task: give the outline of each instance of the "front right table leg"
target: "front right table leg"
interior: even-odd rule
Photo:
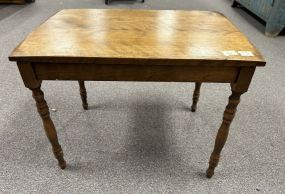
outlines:
[[[215,168],[218,164],[220,156],[220,154],[224,146],[227,139],[230,125],[235,115],[237,107],[240,101],[241,92],[236,92],[232,90],[232,93],[230,97],[229,96],[229,101],[224,112],[223,119],[223,121],[219,129],[216,137],[214,149],[212,153],[209,161],[209,165],[208,169],[206,173],[207,177],[210,178],[214,175],[214,170]]]

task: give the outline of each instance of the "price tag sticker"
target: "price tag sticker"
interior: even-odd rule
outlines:
[[[250,51],[238,51],[238,53],[242,56],[247,57],[251,57],[255,55]]]
[[[228,50],[230,51],[222,51],[223,55],[228,56],[235,56],[239,54],[237,52],[233,50]]]

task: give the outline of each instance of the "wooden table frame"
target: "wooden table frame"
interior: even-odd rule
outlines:
[[[207,177],[212,177],[215,169],[219,161],[221,151],[226,141],[228,134],[230,125],[233,119],[240,100],[240,96],[247,91],[256,67],[223,68],[217,67],[203,67],[167,66],[167,68],[158,66],[124,65],[114,67],[111,65],[80,64],[66,63],[55,63],[51,65],[46,63],[25,63],[18,62],[18,67],[26,87],[32,90],[40,116],[41,116],[46,134],[53,148],[53,152],[59,163],[59,166],[63,169],[67,166],[63,156],[63,152],[59,143],[55,127],[49,115],[49,109],[45,100],[41,87],[42,80],[79,80],[80,92],[84,109],[88,109],[87,98],[87,94],[83,80],[104,81],[157,81],[188,82],[196,82],[193,98],[193,103],[190,111],[195,112],[199,97],[201,82],[222,82],[231,83],[231,88],[232,92],[225,110],[222,123],[218,131],[215,143],[214,149],[211,155],[207,172]],[[146,74],[142,73],[138,69],[147,72]],[[170,71],[171,75],[164,76]],[[97,74],[95,70],[101,69]],[[217,72],[223,73],[223,77],[219,74]],[[161,78],[157,75],[163,75]],[[176,73],[172,74],[174,70]]]
[[[214,173],[214,169],[218,164],[221,152],[227,139],[230,125],[235,115],[236,110],[240,100],[240,96],[247,91],[256,68],[256,66],[264,66],[265,62],[261,56],[242,35],[238,30],[229,24],[229,31],[232,30],[240,39],[244,41],[240,47],[247,47],[257,56],[252,58],[237,56],[230,56],[224,60],[221,54],[217,54],[217,59],[205,58],[200,59],[195,56],[191,59],[179,58],[171,57],[173,58],[131,57],[93,57],[80,56],[76,57],[44,56],[39,56],[38,52],[36,56],[32,56],[30,52],[36,52],[29,43],[25,47],[25,41],[10,55],[10,60],[16,61],[25,86],[31,90],[33,94],[40,117],[41,116],[46,134],[52,146],[53,152],[59,164],[60,168],[65,169],[66,163],[63,157],[63,152],[58,140],[56,129],[50,117],[48,106],[44,98],[44,94],[41,89],[41,84],[43,80],[78,80],[83,107],[84,109],[88,110],[87,94],[84,81],[140,81],[163,82],[196,82],[195,87],[191,111],[195,112],[197,107],[201,84],[205,82],[225,83],[229,83],[232,92],[229,98],[228,104],[225,109],[222,122],[217,134],[213,151],[210,158],[207,173],[207,177],[212,177]],[[144,14],[147,16],[159,13],[154,11],[137,11],[138,14]],[[214,14],[214,17],[223,22],[227,22],[223,16]],[[115,11],[105,11],[112,15],[114,22]],[[203,13],[198,17],[207,17],[207,13]],[[176,12],[179,14],[190,14],[187,12]],[[239,42],[234,42],[235,46],[239,47]],[[215,48],[218,46],[209,45],[207,46]],[[196,32],[191,30],[193,37]],[[224,39],[224,41],[231,41],[232,39]],[[192,12],[195,16],[200,13]],[[28,53],[25,48],[31,49]],[[125,14],[132,14],[129,11]],[[116,11],[121,13],[125,11]],[[210,13],[212,17],[214,13]],[[154,53],[160,52],[158,50]],[[46,26],[43,25],[42,29]]]

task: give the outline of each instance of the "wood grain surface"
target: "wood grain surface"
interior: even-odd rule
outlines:
[[[219,13],[206,11],[142,10],[69,9],[60,11],[41,25],[26,38],[13,52],[9,58],[14,61],[39,62],[62,62],[108,64],[112,64],[120,58],[120,63],[125,64],[189,65],[258,66],[263,66],[265,63],[261,55],[257,50],[248,40],[226,17]],[[247,57],[239,55],[226,56],[221,52],[230,50],[241,51],[251,51],[255,56]]]

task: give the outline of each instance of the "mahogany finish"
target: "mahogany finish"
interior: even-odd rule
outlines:
[[[78,80],[83,107],[88,110],[87,95],[84,80],[103,81],[155,81],[178,82],[196,82],[191,110],[195,112],[202,82],[230,83],[232,92],[224,114],[223,121],[217,135],[214,148],[209,163],[209,167],[207,171],[207,177],[211,177],[218,163],[221,151],[226,141],[230,125],[234,117],[241,94],[247,91],[254,73],[256,66],[264,66],[265,62],[261,55],[240,31],[225,17],[221,13],[207,11],[135,10],[104,10],[79,9],[75,10],[63,10],[50,18],[27,37],[13,52],[9,57],[11,61],[16,61],[25,86],[33,91],[33,95],[37,103],[38,111],[42,118],[46,133],[51,143],[56,157],[61,168],[66,168],[62,150],[58,142],[56,131],[49,114],[47,105],[40,87],[43,80]],[[223,51],[250,51],[254,56],[243,56],[239,54],[226,56]]]

